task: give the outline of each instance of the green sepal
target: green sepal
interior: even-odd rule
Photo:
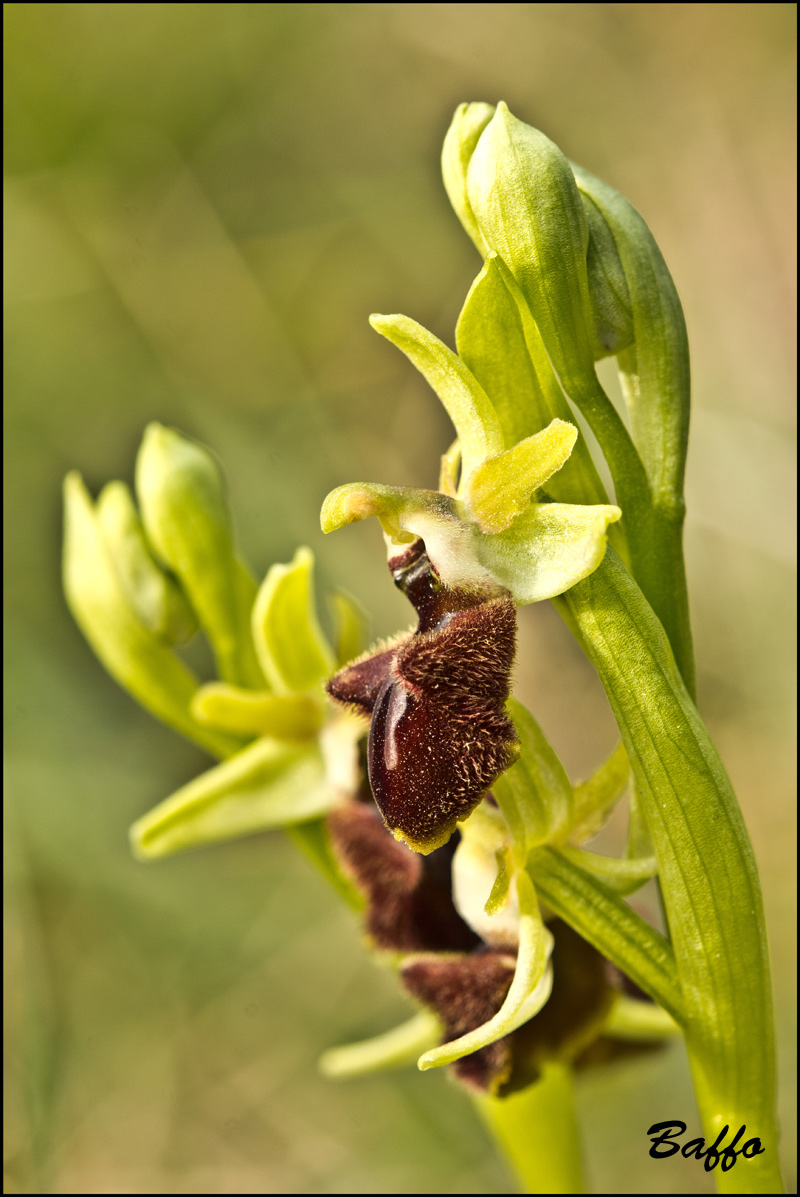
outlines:
[[[457,323],[456,342],[460,356],[490,396],[502,425],[507,448],[541,430],[555,418],[572,423],[575,418],[551,363],[538,329],[522,292],[502,260],[492,251],[468,294]],[[580,435],[571,456],[551,482],[549,492],[556,501],[576,503],[608,503],[608,498],[584,437]]]
[[[169,644],[184,643],[194,634],[198,626],[197,619],[176,579],[165,571],[155,559],[147,542],[141,520],[129,489],[122,481],[107,483],[98,497],[96,511],[101,530],[128,600],[144,625]]]
[[[312,741],[321,729],[324,718],[323,705],[308,695],[302,694],[275,695],[267,691],[254,691],[232,686],[222,682],[213,682],[201,686],[192,697],[191,710],[194,717],[202,724],[243,736],[270,736],[277,739],[293,741]]]
[[[64,492],[65,516],[63,571],[64,592],[71,612],[100,661],[115,680],[152,714],[215,756],[223,758],[241,747],[241,740],[199,724],[190,713],[190,703],[200,681],[157,635],[145,627],[129,603],[88,493],[78,473],[74,472],[65,479]]]
[[[451,203],[465,230],[472,239],[481,254],[485,256],[488,249],[468,200],[466,186],[466,179],[469,162],[482,132],[494,115],[494,106],[481,102],[459,104],[444,140],[441,163],[444,186]]]
[[[661,1006],[617,992],[603,1028],[603,1034],[621,1040],[641,1043],[658,1042],[681,1035],[681,1028]]]
[[[246,573],[235,556],[230,519],[218,466],[207,450],[173,430],[154,423],[147,427],[136,462],[136,490],[145,531],[157,556],[178,578],[215,653],[220,677],[231,684],[263,688],[264,680],[255,657],[248,620],[245,616]]]
[[[501,454],[488,458],[475,470],[467,481],[465,498],[468,511],[482,532],[497,533],[505,530],[529,506],[533,493],[564,465],[570,456],[578,436],[576,426],[555,418],[545,429],[527,438]]]
[[[520,914],[519,931],[519,945],[514,976],[510,988],[498,1013],[479,1028],[422,1055],[417,1063],[421,1071],[449,1064],[509,1034],[538,1013],[549,997],[552,985],[552,970],[548,963],[554,940],[542,920],[534,888],[526,873],[518,872],[515,879]]]
[[[318,1065],[321,1074],[331,1079],[343,1079],[401,1067],[412,1064],[420,1054],[435,1046],[441,1036],[441,1022],[431,1011],[421,1010],[409,1020],[389,1031],[368,1040],[330,1049],[321,1056]]]
[[[461,446],[462,464],[462,483],[483,460],[502,451],[504,447],[503,432],[497,415],[487,394],[458,356],[423,326],[403,315],[372,315],[369,320],[373,328],[401,349],[426,379],[439,398],[453,423]]]
[[[368,616],[362,605],[349,592],[339,589],[331,592],[327,599],[332,613],[335,632],[335,649],[336,663],[340,668],[362,654],[368,646]]]
[[[252,633],[261,667],[274,690],[280,694],[315,691],[335,670],[334,654],[318,622],[313,587],[313,554],[309,548],[300,547],[289,565],[276,564],[271,567],[257,595],[252,612]]]
[[[513,698],[508,700],[506,708],[514,724],[521,747],[520,755],[515,764],[494,783],[492,791],[505,820],[512,842],[515,862],[523,867],[532,849],[542,844],[565,838],[572,823],[573,791],[569,778],[561,762],[536,721],[523,705]]]
[[[563,845],[560,850],[563,856],[603,883],[610,891],[624,896],[633,893],[657,874],[657,862],[654,856],[639,858],[611,858],[579,848]]]
[[[606,759],[588,779],[575,785],[574,790],[575,805],[570,840],[577,845],[593,837],[602,828],[627,788],[630,780],[630,765],[624,744],[620,742]]]
[[[133,853],[142,860],[167,856],[191,848],[316,818],[330,810],[337,799],[327,778],[322,754],[319,748],[262,738],[256,741],[235,755],[188,783],[132,825],[130,835]]]
[[[547,906],[567,922],[583,937],[683,1025],[685,1021],[684,1003],[671,944],[607,886],[569,859],[561,850],[545,847],[532,854],[528,867],[531,878]]]
[[[322,817],[286,826],[283,831],[295,846],[314,866],[332,888],[353,911],[360,912],[365,908],[365,897],[357,888],[349,877],[345,876],[330,841],[326,817]]]

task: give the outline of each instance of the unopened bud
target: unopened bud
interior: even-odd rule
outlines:
[[[197,631],[197,619],[175,578],[169,575],[154,558],[146,539],[141,521],[128,487],[123,482],[115,481],[106,485],[98,498],[96,510],[102,532],[127,597],[144,625],[168,643],[183,643]]]
[[[210,453],[199,445],[156,423],[147,427],[136,465],[136,488],[145,531],[158,557],[178,577],[214,650],[222,680],[235,684],[263,688],[264,680],[255,657],[249,623],[249,612],[255,593],[255,585],[234,553],[231,525],[219,470]]]

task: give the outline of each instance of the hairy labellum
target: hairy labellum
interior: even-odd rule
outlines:
[[[392,838],[383,824],[374,804],[353,801],[330,812],[327,818],[328,831],[339,865],[366,897],[365,929],[375,949],[394,952],[464,952],[478,947],[481,941],[456,911],[451,894],[451,867],[455,841],[423,858]]]
[[[518,749],[514,728],[505,711],[515,647],[515,608],[512,599],[491,597],[443,586],[433,570],[420,540],[389,563],[396,583],[416,609],[420,623],[413,635],[392,646],[384,646],[337,674],[327,686],[331,697],[371,715],[368,749],[368,773],[373,794],[388,828],[417,852],[428,853],[441,846],[477,805],[493,782],[515,760]]]

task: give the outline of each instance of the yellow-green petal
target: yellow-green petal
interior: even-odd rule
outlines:
[[[578,430],[574,425],[555,418],[545,429],[529,437],[502,453],[487,459],[476,469],[466,483],[466,499],[468,510],[482,532],[497,533],[509,527],[515,518],[529,506],[534,491],[543,485],[568,460],[578,436]]]
[[[472,529],[473,549],[478,562],[521,604],[540,601],[562,593],[593,572],[603,559],[606,547],[606,527],[622,515],[618,507],[611,505],[586,506],[550,503],[532,504],[506,531],[493,535],[482,534],[476,527]]]
[[[313,588],[313,554],[309,548],[300,547],[290,565],[277,564],[271,567],[258,593],[252,612],[252,633],[261,666],[272,687],[279,693],[313,691],[335,671],[335,657],[317,619]]]
[[[628,786],[631,770],[624,744],[620,742],[606,759],[589,778],[574,786],[574,819],[569,840],[578,845],[594,836],[603,826]]]
[[[133,851],[138,857],[147,859],[168,856],[186,849],[316,818],[330,810],[336,798],[327,779],[322,755],[319,749],[264,738],[257,741],[180,789],[133,825],[130,834]]]

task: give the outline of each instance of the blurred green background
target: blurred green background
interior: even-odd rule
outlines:
[[[361,525],[324,540],[317,528],[320,502],[331,486],[358,479],[431,486],[451,432],[436,400],[399,353],[368,329],[369,312],[407,312],[451,343],[455,318],[480,261],[448,206],[437,170],[441,141],[457,102],[498,99],[631,199],[653,228],[684,300],[693,354],[695,409],[689,468],[687,542],[700,678],[700,703],[739,793],[761,866],[775,973],[787,1179],[792,1185],[794,914],[793,735],[793,245],[795,6],[788,4],[6,4],[6,459],[7,877],[6,1192],[503,1193],[513,1186],[463,1095],[441,1074],[404,1073],[335,1085],[318,1077],[314,1063],[324,1047],[384,1030],[406,1015],[394,981],[363,954],[355,921],[279,833],[144,866],[129,858],[127,825],[208,762],[137,708],[103,673],[66,612],[59,583],[60,483],[67,469],[79,468],[92,488],[130,473],[143,426],[156,418],[208,443],[224,462],[242,547],[259,574],[306,542],[317,552],[320,596],[335,583],[360,596],[381,636],[409,623],[409,610],[387,579],[378,527]],[[651,1121],[678,1117],[697,1127],[685,1059],[680,1048],[580,1080],[588,1174],[596,1192],[710,1192],[710,1178],[694,1164],[650,1161],[644,1132]],[[575,776],[587,774],[614,743],[613,724],[600,688],[547,603],[523,611],[518,686]]]

